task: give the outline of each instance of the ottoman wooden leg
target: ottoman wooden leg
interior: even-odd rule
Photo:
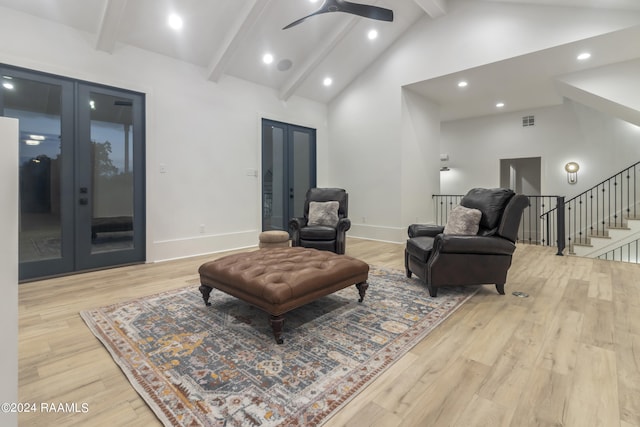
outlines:
[[[365,296],[366,290],[367,290],[369,285],[368,284],[367,282],[357,283],[356,286],[357,287],[360,297],[361,298],[357,301],[361,303],[363,300]]]
[[[209,302],[210,294],[212,290],[212,288],[203,284],[201,284],[199,288],[206,306],[211,306],[211,303]]]
[[[282,315],[277,316],[271,315],[270,317],[270,321],[275,339],[277,344],[283,344],[282,333],[283,326],[284,320],[284,316]]]

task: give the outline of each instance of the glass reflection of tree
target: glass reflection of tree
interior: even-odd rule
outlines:
[[[107,177],[112,177],[118,173],[118,168],[113,163],[110,156],[112,152],[112,146],[110,142],[106,141],[102,143],[92,141],[93,152],[94,156],[94,172],[96,176]]]
[[[103,142],[92,141],[93,167],[93,218],[124,216],[131,218],[133,213],[133,190],[132,186],[133,182],[133,174],[129,171],[120,169],[113,163],[112,156],[113,147],[110,141],[106,140]]]

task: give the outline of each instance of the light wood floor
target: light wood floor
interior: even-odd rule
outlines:
[[[485,286],[468,302],[331,419],[325,426],[599,426],[640,427],[640,266],[607,261],[555,256],[550,248],[521,245],[516,250],[504,297],[497,294],[493,286]],[[20,426],[152,426],[161,425],[78,315],[78,311],[184,286],[186,281],[197,278],[197,268],[202,262],[225,254],[209,256],[120,268],[22,284],[19,289],[19,396],[21,402],[88,403],[88,413],[53,413],[21,414]],[[403,245],[348,239],[347,253],[379,266],[403,269]],[[528,292],[529,298],[514,297],[512,291]]]

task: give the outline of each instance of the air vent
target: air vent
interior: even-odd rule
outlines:
[[[523,127],[534,126],[535,124],[535,119],[533,115],[529,115],[531,116],[523,116],[522,119],[522,125]]]

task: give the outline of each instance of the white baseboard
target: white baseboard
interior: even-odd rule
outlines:
[[[209,254],[220,252],[253,247],[258,245],[258,237],[259,233],[256,229],[238,232],[214,235],[198,236],[190,238],[160,241],[153,242],[153,246],[148,252],[148,257],[147,262],[158,262]]]
[[[390,227],[361,224],[353,224],[347,233],[348,237],[352,237],[394,243],[401,243],[406,241],[407,237],[407,227]]]
[[[172,260],[233,250],[257,247],[259,231],[255,230],[242,231],[215,235],[199,236],[181,239],[158,241],[153,242],[147,252],[147,262],[152,263]],[[402,243],[406,241],[407,232],[405,227],[389,227],[360,224],[353,224],[347,234],[348,237],[395,243]]]

